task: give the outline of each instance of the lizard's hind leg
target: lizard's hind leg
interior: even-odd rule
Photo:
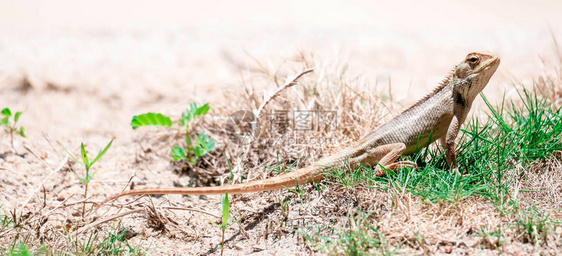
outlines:
[[[399,167],[404,166],[417,166],[414,162],[408,161],[403,161],[395,162],[400,155],[405,151],[406,147],[405,143],[394,143],[392,144],[382,145],[375,148],[371,149],[366,152],[367,156],[364,160],[362,164],[370,165],[375,167],[375,176],[383,176],[385,173],[381,166],[388,170],[393,170]]]

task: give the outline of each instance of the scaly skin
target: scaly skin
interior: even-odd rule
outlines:
[[[353,167],[359,165],[375,167],[376,175],[383,176],[385,171],[379,166],[384,166],[387,170],[392,170],[401,165],[412,165],[411,161],[395,162],[399,156],[414,153],[439,139],[444,147],[447,161],[452,169],[456,170],[457,166],[455,151],[455,140],[476,96],[480,93],[496,70],[500,62],[500,58],[490,52],[475,52],[467,55],[464,61],[458,64],[450,75],[432,92],[412,106],[363,138],[335,154],[322,159],[304,168],[265,180],[259,180],[241,184],[212,187],[177,188],[152,188],[128,190],[111,196],[102,202],[100,206],[109,201],[127,195],[156,194],[209,195],[223,194],[227,192],[233,194],[275,190],[321,180],[324,178],[325,167],[338,167],[345,164]]]

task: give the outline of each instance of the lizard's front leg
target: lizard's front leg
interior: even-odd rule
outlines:
[[[375,169],[375,175],[380,176],[384,175],[384,171],[381,166],[388,170],[393,170],[398,167],[404,165],[409,165],[416,166],[416,164],[410,161],[405,161],[395,162],[398,157],[405,151],[406,147],[405,143],[395,143],[391,144],[383,145],[367,150],[365,153],[365,158],[360,162],[364,165],[376,166]]]
[[[448,128],[446,135],[441,138],[440,140],[445,150],[445,156],[448,163],[450,167],[453,171],[458,172],[456,157],[456,138],[459,132],[461,126],[466,116],[463,112],[454,116]]]

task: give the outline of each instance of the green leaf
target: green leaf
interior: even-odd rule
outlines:
[[[103,150],[100,150],[98,154],[90,164],[91,167],[96,161],[97,161],[105,154],[112,144],[112,143],[114,139],[111,139],[110,141]]]
[[[191,146],[192,144],[191,138],[187,136],[187,133],[186,135],[186,142],[188,146]]]
[[[195,159],[196,158],[198,158],[204,155],[205,153],[204,154],[204,149],[201,148],[196,146],[194,150]]]
[[[196,139],[196,143],[194,147],[195,148],[194,151],[195,155],[197,158],[206,154],[207,153],[205,148],[204,145],[204,136],[200,136],[201,134],[200,135],[195,137]]]
[[[194,113],[192,109],[190,108],[191,109],[186,109],[185,114],[184,120],[185,118],[186,122],[188,122],[194,119],[194,115],[193,115]]]
[[[70,157],[76,162],[80,164],[85,166],[85,164],[81,162],[68,151],[66,147],[64,147],[64,145],[62,143],[58,142],[61,147],[63,147],[63,148]]]
[[[9,126],[9,117],[4,117],[6,118],[0,119],[0,125],[7,126]]]
[[[87,168],[88,170],[91,165],[88,159],[87,154],[85,150],[85,147],[83,143],[81,143],[81,156],[83,161]]]
[[[202,133],[196,136],[196,143],[194,152],[196,157],[199,157],[204,155],[211,151],[215,146],[214,140],[204,133]]]
[[[206,140],[208,137],[208,135],[204,133],[201,133],[196,136],[196,144],[199,145],[204,145]]]
[[[187,130],[188,123],[191,119],[191,115],[189,111],[189,109],[185,109],[187,110],[184,112],[182,112],[182,117],[179,121],[182,126],[187,126],[185,127]]]
[[[229,203],[228,192],[225,192],[225,195],[221,198],[221,202],[222,220],[221,226],[226,227],[228,222],[229,216]]]
[[[204,217],[212,224],[220,228],[222,226],[218,224],[209,218],[208,219],[207,215],[203,214],[203,218]]]
[[[130,125],[131,125],[133,129],[135,129],[139,127],[149,123],[148,120],[145,115],[134,115],[132,119]]]
[[[195,117],[199,116],[200,115],[206,114],[209,111],[210,107],[208,103],[207,103],[202,106],[198,108],[197,109],[195,113]]]
[[[172,122],[170,118],[159,113],[154,113],[150,112],[143,114],[134,116],[130,124],[131,125],[133,129],[135,129],[141,126],[147,126],[166,127],[170,127],[172,126]]]
[[[190,103],[190,108],[189,112],[191,115],[192,120],[195,116],[194,115],[198,107],[196,103],[197,102],[194,102]]]
[[[181,160],[186,158],[186,153],[185,149],[179,146],[174,146],[171,151],[171,153],[173,157],[173,161]]]
[[[11,116],[11,110],[9,108],[5,108],[1,110],[0,113],[3,115],[8,117]]]
[[[208,142],[206,143],[206,147],[208,152],[212,151],[215,147],[215,144],[214,139],[210,138]]]
[[[183,126],[186,126],[186,130],[188,122],[196,118],[197,116],[205,114],[209,111],[210,107],[208,103],[207,103],[200,107],[198,107],[196,103],[192,102],[189,107],[184,111],[186,112],[182,112],[182,117],[183,118],[179,119],[179,123]]]
[[[19,111],[15,113],[14,118],[14,124],[18,122],[20,115],[24,112]]]
[[[24,127],[20,127],[19,132],[20,136],[25,137],[23,138],[27,138],[27,137],[24,133]]]
[[[172,126],[172,122],[170,118],[168,118],[165,116],[159,113],[157,113],[155,117],[156,119],[156,123],[159,124],[164,124],[165,127],[170,127]]]
[[[183,126],[185,126],[186,122],[186,118],[185,113],[182,113],[182,118],[178,120],[180,125]]]
[[[146,116],[148,120],[149,124],[150,125],[154,125],[158,124],[156,117],[156,114],[154,113],[148,113]]]

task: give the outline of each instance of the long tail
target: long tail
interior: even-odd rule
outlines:
[[[267,191],[293,187],[315,181],[316,182],[321,180],[325,177],[322,173],[322,167],[313,164],[313,165],[288,173],[283,174],[279,176],[263,180],[258,180],[246,183],[232,185],[228,185],[212,187],[173,188],[155,188],[135,189],[116,194],[109,197],[98,205],[98,207],[110,201],[123,196],[132,195],[159,194],[170,194],[193,195],[214,195],[223,194],[227,192],[230,194],[236,194],[254,192]]]

